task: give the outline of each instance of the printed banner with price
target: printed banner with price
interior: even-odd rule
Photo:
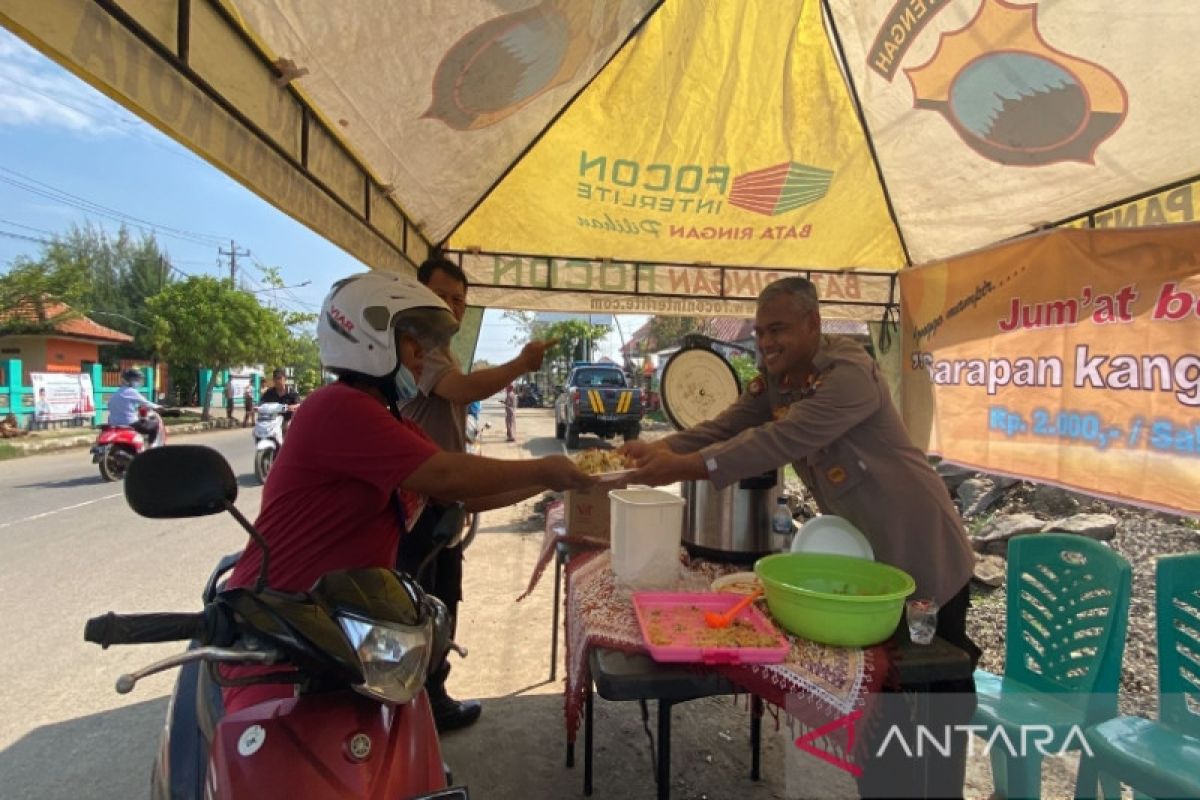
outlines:
[[[900,278],[904,327],[904,411],[913,438],[930,452],[968,467],[1055,484],[1154,508],[1200,514],[1200,224],[1141,229],[1052,231],[903,273]]]

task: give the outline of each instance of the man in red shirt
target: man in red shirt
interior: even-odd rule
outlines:
[[[442,451],[414,424],[400,419],[397,404],[414,395],[425,348],[444,346],[458,325],[444,303],[414,279],[374,272],[339,280],[325,300],[318,323],[318,339],[323,366],[340,377],[338,382],[314,391],[296,411],[286,447],[281,450],[268,478],[256,527],[270,547],[271,556],[267,584],[277,590],[306,591],[324,574],[333,570],[394,566],[399,538],[413,524],[430,496],[441,501],[467,500],[471,511],[503,506],[546,489],[582,488],[593,481],[564,456],[508,461]],[[259,684],[223,690],[227,713],[268,700],[293,695],[290,684]],[[262,549],[250,541],[229,580],[229,588],[254,585],[260,568]],[[264,668],[242,667],[226,670],[231,677],[262,673]]]

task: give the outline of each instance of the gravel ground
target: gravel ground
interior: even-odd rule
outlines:
[[[1156,714],[1157,666],[1155,599],[1155,564],[1159,556],[1200,551],[1200,530],[1194,520],[1093,500],[1084,500],[1077,513],[1106,513],[1118,518],[1116,535],[1109,545],[1132,565],[1133,580],[1126,646],[1123,660],[1120,701],[1122,712],[1152,715]],[[976,584],[972,611],[969,621],[972,639],[985,651],[980,667],[1000,674],[1004,665],[1004,639],[1006,604],[1003,588],[991,589]],[[1037,513],[1028,504],[1032,484],[1019,484],[1010,490],[998,513]]]

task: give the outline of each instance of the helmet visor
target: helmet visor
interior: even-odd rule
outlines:
[[[398,333],[406,334],[414,338],[425,348],[439,348],[448,344],[458,329],[458,323],[451,312],[444,307],[418,307],[403,310],[395,314],[392,320],[392,325]]]

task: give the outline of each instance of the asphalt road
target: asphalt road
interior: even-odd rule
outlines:
[[[103,482],[85,449],[0,462],[0,800],[126,799],[148,796],[150,771],[175,674],[174,670],[142,680],[128,696],[114,692],[116,677],[183,649],[171,643],[102,649],[81,639],[85,619],[105,612],[196,611],[204,582],[221,556],[242,549],[246,535],[229,515],[168,521],[140,519],[125,503],[121,484]],[[517,659],[529,669],[515,671],[511,661],[498,657],[494,665],[478,656],[458,678],[466,696],[492,697],[497,693],[489,682],[474,687],[471,680],[499,674],[491,683],[508,685],[517,671],[521,687],[544,678],[550,605],[548,590],[544,603],[526,602],[519,611],[539,617],[530,628],[546,634]],[[503,414],[497,403],[484,403],[486,454],[504,458],[538,456],[565,451],[554,436],[551,409],[520,409],[517,444],[505,444]],[[252,441],[248,431],[237,429],[178,436],[171,443],[202,443],[216,448],[229,460],[240,480],[238,507],[252,520],[257,514],[262,492],[252,474]],[[505,620],[514,615],[512,600],[524,588],[540,538],[520,533],[499,538],[521,542],[517,553],[525,556],[493,599]],[[548,696],[550,731],[556,731],[561,698]],[[557,738],[546,769],[555,775],[560,771]],[[466,617],[462,626],[500,624]],[[445,745],[448,757],[461,757],[455,746]],[[486,519],[480,534],[497,533]],[[599,446],[599,440],[587,436],[582,446]],[[479,744],[461,741],[472,753]],[[470,607],[482,613],[488,603]]]
[[[199,610],[199,592],[220,555],[242,549],[246,535],[228,514],[189,520],[149,520],[137,517],[124,501],[121,484],[103,482],[85,449],[0,462],[0,797],[6,800],[72,798],[121,799],[147,796],[150,768],[175,671],[145,679],[127,696],[114,693],[115,677],[182,649],[173,643],[102,649],[82,640],[85,619],[108,610],[131,612]],[[258,512],[261,490],[253,476],[251,435],[240,429],[179,436],[173,443],[202,443],[218,449],[230,462],[240,482],[238,507],[252,520]]]

